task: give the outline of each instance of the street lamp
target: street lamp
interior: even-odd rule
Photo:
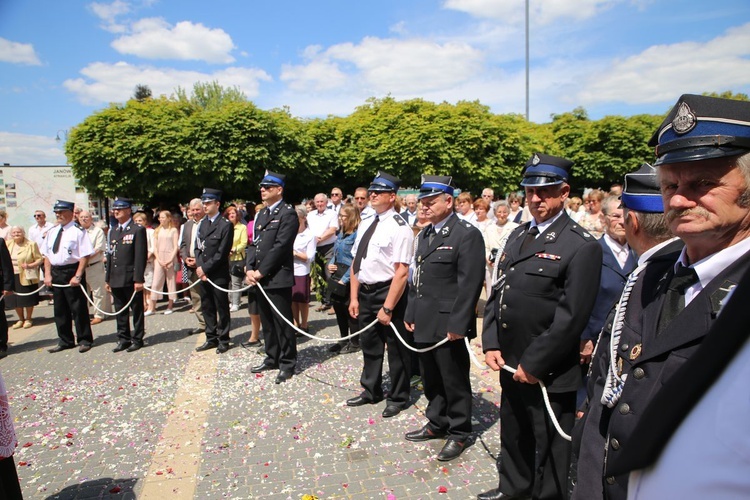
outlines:
[[[64,140],[66,142],[68,138],[68,130],[66,129],[59,129],[56,134],[55,141],[59,143],[62,140],[60,135],[62,132]]]

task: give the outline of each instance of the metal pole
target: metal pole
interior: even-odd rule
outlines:
[[[526,58],[526,63],[525,74],[526,80],[525,82],[526,86],[525,113],[527,121],[529,120],[529,1],[531,0],[526,0],[525,5],[525,20],[526,42],[525,52]]]

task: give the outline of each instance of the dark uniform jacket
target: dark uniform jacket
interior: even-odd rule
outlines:
[[[259,283],[265,288],[272,289],[292,287],[294,283],[293,264],[293,246],[299,227],[299,219],[294,208],[282,200],[270,213],[266,208],[256,215],[254,230],[254,243],[248,246],[246,254],[246,268],[259,271],[263,276]]]
[[[116,228],[111,229],[109,233],[110,247],[109,255],[107,260],[105,280],[112,288],[119,288],[131,286],[135,283],[144,283],[144,274],[147,258],[147,238],[146,229],[131,221],[121,232]]]
[[[619,298],[625,285],[628,275],[636,268],[637,260],[635,253],[630,249],[625,266],[621,268],[615,255],[602,237],[598,241],[602,249],[602,266],[599,286],[595,304],[587,325],[580,339],[596,341],[603,326],[606,318],[613,305]]]
[[[2,273],[2,290],[7,291],[14,291],[15,287],[14,271],[11,257],[4,239],[0,243],[0,270]]]
[[[664,302],[666,290],[674,272],[672,267],[650,288],[656,291],[653,300],[644,304],[634,304],[633,314],[627,314],[636,322],[625,322],[620,339],[619,353],[624,372],[629,373],[620,398],[610,420],[605,465],[605,474],[609,480],[618,473],[624,472],[618,461],[622,448],[637,446],[639,437],[633,434],[633,430],[644,410],[654,399],[659,390],[696,351],[716,319],[720,306],[730,287],[739,283],[740,279],[750,267],[750,253],[744,255],[720,273],[657,335],[657,325]]]
[[[210,280],[218,284],[229,284],[229,257],[233,240],[233,224],[222,216],[218,216],[212,224],[207,216],[201,221],[198,231],[198,240],[195,251],[197,266],[201,268]]]
[[[618,306],[616,302],[606,320],[592,360],[587,390],[588,401],[583,409],[586,413],[576,424],[573,435],[574,455],[578,456],[577,477],[573,498],[584,500],[603,498],[605,486],[604,477],[604,460],[607,429],[613,410],[601,403],[611,359],[610,345],[614,316]],[[633,323],[642,310],[643,305],[653,300],[657,283],[676,261],[684,244],[681,240],[675,240],[657,251],[648,259],[648,265],[640,274],[630,293],[625,321]],[[613,477],[606,486],[608,498],[625,498],[627,483],[621,480],[617,485]],[[629,342],[620,343],[620,347],[629,352],[631,347]],[[631,302],[638,305],[629,306]]]
[[[449,332],[472,338],[476,337],[476,306],[481,290],[484,277],[484,247],[483,238],[480,231],[470,223],[459,220],[457,216],[451,215],[448,222],[436,233],[430,245],[428,230],[422,230],[417,239],[416,267],[404,321],[417,324],[414,334],[415,342],[434,343],[444,339]]]
[[[542,380],[550,392],[568,392],[577,390],[581,382],[579,362],[580,336],[590,317],[599,283],[602,256],[601,247],[591,235],[563,213],[521,253],[521,245],[531,224],[525,223],[511,233],[498,264],[505,277],[493,288],[485,309],[482,343],[484,351],[500,350],[505,362],[512,367],[523,366],[525,371]]]

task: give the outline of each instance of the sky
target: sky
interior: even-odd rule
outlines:
[[[63,147],[66,132],[100,109],[130,99],[137,84],[148,85],[155,95],[172,95],[178,87],[191,90],[195,82],[217,82],[226,87],[237,87],[262,109],[286,107],[297,117],[347,116],[371,97],[420,98],[435,102],[480,101],[496,113],[526,113],[526,69],[525,0],[120,0],[95,2],[72,0],[0,0],[0,162],[15,165],[66,165]],[[607,115],[666,114],[681,94],[730,91],[750,94],[750,3],[746,0],[544,0],[529,0],[529,120],[539,123],[550,121],[552,115],[583,107],[594,120]]]

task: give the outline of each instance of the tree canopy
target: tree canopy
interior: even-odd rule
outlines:
[[[402,178],[403,187],[419,187],[421,174],[452,175],[457,188],[477,194],[486,186],[503,193],[518,189],[522,167],[534,151],[567,157],[575,162],[573,177],[574,192],[587,187],[607,187],[613,182],[621,182],[624,174],[653,159],[653,151],[646,144],[664,115],[609,116],[591,121],[582,107],[553,117],[551,123],[534,124],[515,114],[494,114],[480,102],[435,103],[419,99],[398,101],[390,97],[369,100],[348,116],[305,120],[293,117],[287,109],[261,110],[237,88],[224,88],[215,82],[196,84],[190,95],[179,87],[173,96],[152,98],[146,85],[137,86],[134,98],[123,104],[113,104],[92,114],[71,130],[65,151],[77,179],[95,197],[127,196],[143,204],[184,202],[198,195],[204,186],[222,189],[226,198],[258,199],[258,183],[267,169],[288,175],[286,198],[293,202],[339,185],[346,193],[369,182],[380,169]],[[744,94],[723,93],[718,96],[748,100]]]

